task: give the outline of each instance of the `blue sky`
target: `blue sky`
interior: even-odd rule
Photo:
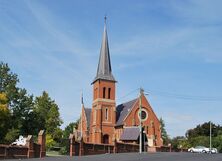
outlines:
[[[91,107],[92,99],[92,88],[91,83],[96,73],[104,22],[103,18],[106,13],[108,17],[107,25],[113,73],[117,81],[117,103],[122,103],[138,96],[138,88],[143,87],[149,93],[147,97],[158,117],[162,117],[165,121],[167,130],[170,136],[184,135],[186,130],[206,121],[211,120],[218,124],[222,124],[222,84],[222,44],[222,16],[222,0],[188,0],[184,1],[178,0],[147,0],[133,1],[79,0],[65,0],[61,1],[51,0],[0,0],[0,61],[8,63],[12,70],[19,75],[20,82],[19,86],[26,88],[31,95],[39,96],[45,89],[60,107],[61,116],[64,122],[63,127],[77,119],[80,113],[80,96],[83,89],[84,101],[87,107]]]

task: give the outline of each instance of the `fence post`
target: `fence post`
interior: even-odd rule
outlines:
[[[42,158],[46,156],[46,147],[45,143],[46,145],[46,140],[45,131],[44,130],[40,130],[39,134],[38,135],[38,143],[40,146],[40,158]]]
[[[69,137],[70,143],[70,157],[75,156],[75,144],[74,146],[75,142],[75,136],[72,134],[71,133]]]
[[[84,154],[84,144],[83,139],[82,137],[80,141],[79,152],[79,156],[83,156]]]
[[[26,146],[28,147],[28,151],[27,158],[34,158],[34,143],[33,136],[32,135],[28,135],[28,136],[26,140]]]

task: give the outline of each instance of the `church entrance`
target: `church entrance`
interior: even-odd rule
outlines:
[[[109,144],[109,135],[105,134],[104,136],[103,134],[103,143],[105,144]]]

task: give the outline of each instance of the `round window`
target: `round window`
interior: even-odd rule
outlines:
[[[140,111],[138,111],[138,117],[140,120],[140,117],[142,121],[144,121],[148,118],[148,114],[146,110],[144,109],[142,109],[141,112],[141,118],[140,115]]]

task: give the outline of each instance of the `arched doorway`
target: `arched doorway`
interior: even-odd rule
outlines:
[[[109,135],[105,134],[104,136],[103,134],[103,143],[105,144],[109,144]]]

